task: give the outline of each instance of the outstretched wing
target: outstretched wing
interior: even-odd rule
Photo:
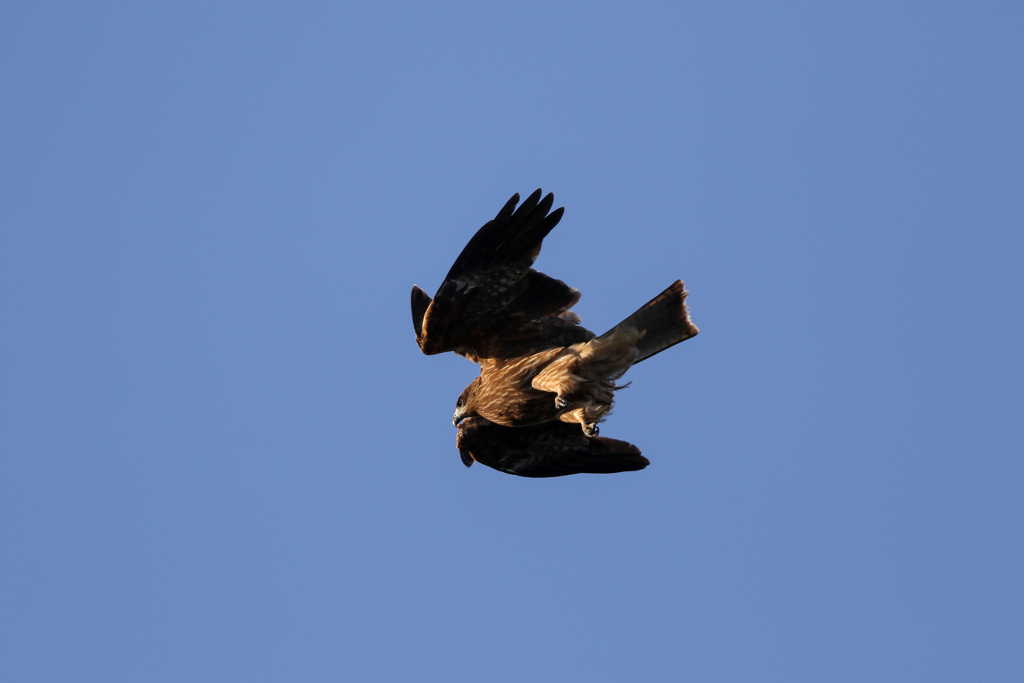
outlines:
[[[579,325],[579,317],[568,309],[580,299],[578,290],[531,268],[540,251],[543,238],[555,227],[564,212],[562,208],[549,212],[553,203],[553,193],[542,198],[539,188],[517,208],[519,194],[514,195],[494,218],[480,229],[461,252],[433,299],[415,285],[412,291],[412,312],[418,346],[428,355],[452,351],[478,362],[483,358],[509,358],[588,340],[595,335]]]
[[[506,473],[533,478],[554,477],[582,473],[612,473],[641,470],[650,463],[636,446],[623,441],[602,437],[586,437],[579,425],[555,421],[532,427],[515,428],[498,425],[478,416],[462,421],[457,438],[457,445],[464,464],[468,467],[477,462]]]

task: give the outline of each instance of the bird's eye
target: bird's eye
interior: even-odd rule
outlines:
[[[462,407],[463,403],[463,401],[460,397],[457,402],[457,407]]]

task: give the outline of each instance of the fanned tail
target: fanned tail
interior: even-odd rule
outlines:
[[[617,331],[622,331],[632,327],[641,335],[636,344],[638,355],[635,364],[698,334],[698,328],[691,322],[685,301],[688,294],[682,280],[677,280],[665,290],[616,326],[603,335],[599,339],[610,337]]]

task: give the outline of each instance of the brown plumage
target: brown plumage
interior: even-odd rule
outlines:
[[[453,421],[459,428],[457,443],[466,466],[476,461],[505,472],[535,478],[587,472],[604,473],[642,469],[649,463],[632,444],[598,436],[598,426],[612,408],[617,382],[629,367],[697,334],[685,307],[686,292],[681,279],[599,338],[581,326],[579,316],[569,310],[581,297],[577,290],[532,269],[544,238],[559,221],[564,209],[551,210],[553,194],[542,198],[539,189],[518,207],[519,195],[514,195],[493,220],[483,226],[462,251],[433,299],[415,285],[412,292],[412,311],[417,343],[426,355],[452,351],[481,364],[481,374],[459,396]]]

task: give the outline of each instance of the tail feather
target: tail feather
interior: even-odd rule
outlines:
[[[682,280],[677,280],[665,290],[616,326],[601,336],[602,340],[619,330],[631,327],[642,334],[636,345],[639,354],[634,364],[646,359],[672,346],[698,334],[698,328],[691,322],[685,302],[688,293],[685,289]]]

